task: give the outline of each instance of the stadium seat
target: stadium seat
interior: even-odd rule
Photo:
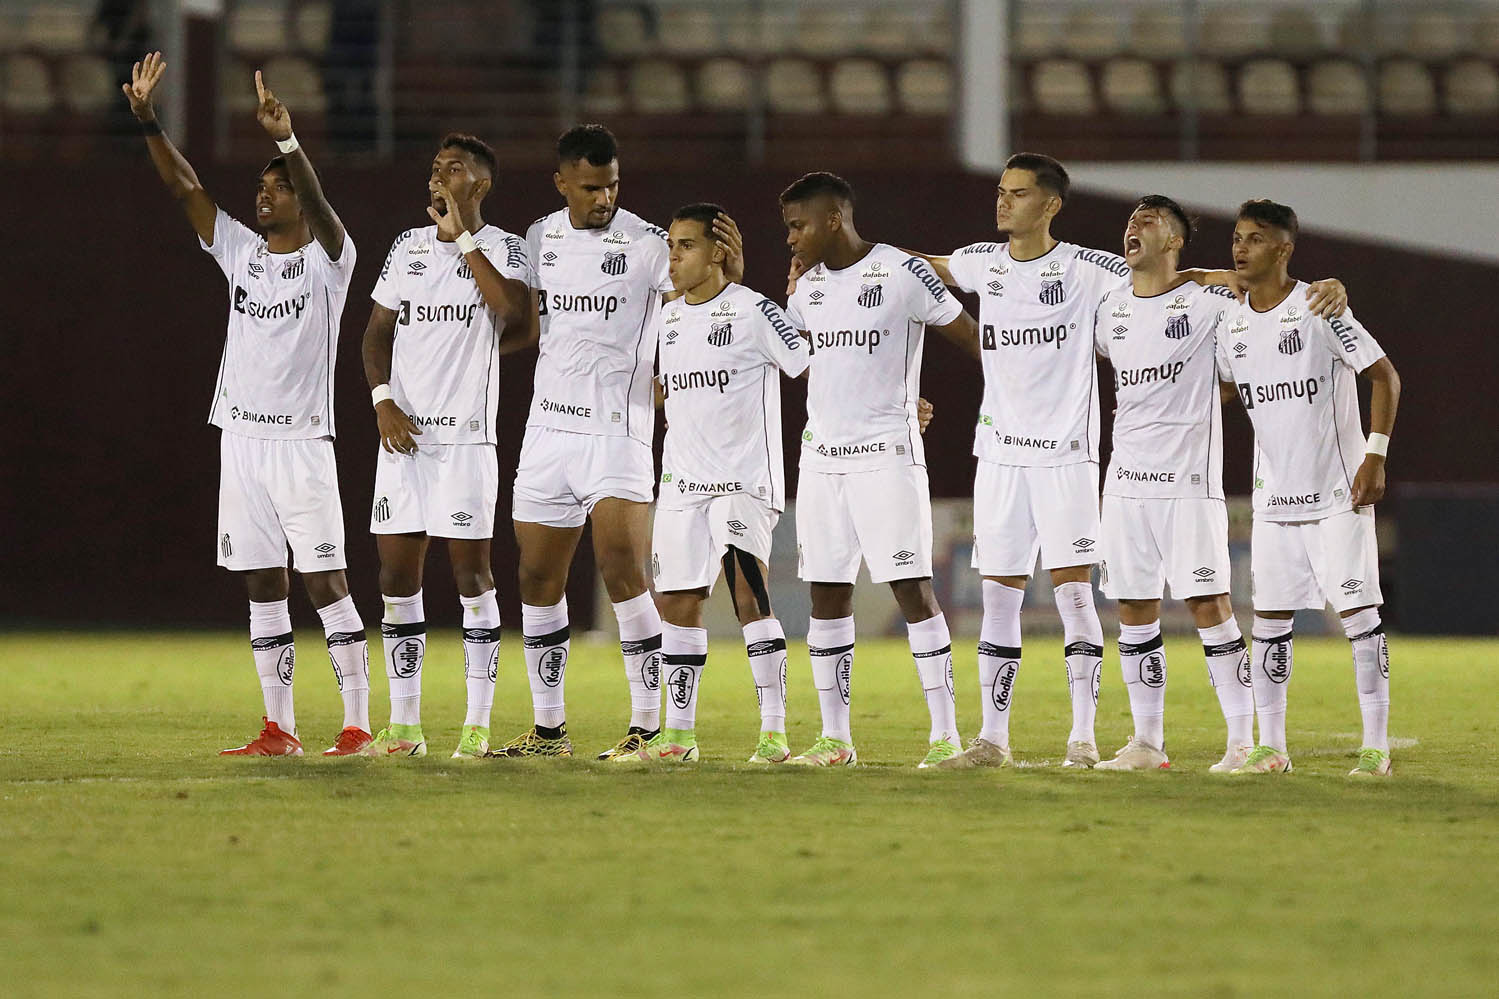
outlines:
[[[1038,111],[1051,114],[1092,114],[1097,109],[1088,68],[1081,62],[1065,59],[1049,59],[1041,62],[1035,68],[1032,83],[1032,92],[1035,106]]]
[[[1368,81],[1363,67],[1351,60],[1335,59],[1321,62],[1311,68],[1307,82],[1307,106],[1312,113],[1322,115],[1342,115],[1363,114],[1369,110],[1370,100]]]
[[[645,10],[641,7],[633,5],[611,5],[600,7],[595,17],[595,34],[602,48],[608,53],[619,56],[636,56],[648,53],[655,48]]]
[[[799,59],[784,58],[772,62],[766,72],[765,83],[767,104],[772,111],[784,113],[821,113],[826,106],[820,77],[816,67],[812,63]]]
[[[1240,108],[1247,114],[1291,115],[1299,113],[1301,106],[1297,74],[1291,65],[1279,59],[1256,59],[1245,64],[1237,74]]]
[[[253,85],[253,70],[247,63],[231,57],[221,60],[219,72],[219,90],[217,96],[218,111],[239,114],[252,113],[258,102]],[[265,76],[273,85],[273,89],[278,95],[285,96],[279,81],[270,77],[268,69]]]
[[[1058,39],[1061,23],[1060,14],[1050,6],[1026,3],[1019,6],[1014,22],[1011,50],[1014,54],[1030,58],[1042,57],[1053,54],[1059,49]]]
[[[320,113],[326,110],[326,101],[320,72],[310,61],[297,57],[277,56],[266,60],[264,67],[265,78],[273,83],[275,93],[292,109]],[[249,87],[251,81],[247,80],[244,86]]]
[[[75,3],[39,2],[32,7],[24,22],[19,39],[20,47],[36,49],[47,52],[79,52],[87,49],[92,10]]]
[[[920,34],[921,22],[910,7],[886,5],[872,8],[866,17],[860,43],[862,49],[880,55],[891,57],[900,57],[912,54],[912,40]]]
[[[1458,20],[1451,11],[1438,8],[1418,11],[1410,14],[1403,33],[1404,40],[1403,51],[1415,56],[1430,60],[1450,57],[1465,47],[1462,29]]]
[[[1436,97],[1434,84],[1430,73],[1422,63],[1409,59],[1391,59],[1382,64],[1379,70],[1378,83],[1379,110],[1386,114],[1411,116],[1416,115],[1425,116],[1436,112]]]
[[[331,36],[333,4],[325,2],[305,2],[298,5],[293,14],[293,34],[297,48],[312,56],[320,57],[327,52]]]
[[[1226,57],[1250,55],[1270,50],[1269,22],[1266,11],[1255,5],[1212,6],[1203,12],[1199,33],[1199,51],[1210,55]]]
[[[657,34],[663,51],[681,55],[703,55],[717,51],[722,47],[713,10],[704,6],[671,4],[660,9]]]
[[[1098,60],[1117,54],[1122,48],[1121,34],[1122,22],[1112,9],[1094,6],[1075,9],[1064,21],[1061,37],[1061,51],[1068,55],[1087,60]]]
[[[738,60],[720,57],[707,60],[699,68],[696,75],[696,92],[699,105],[708,110],[742,111],[751,107],[754,99],[754,82],[752,74],[746,65]]]
[[[954,28],[951,19],[952,4],[943,3],[930,5],[925,17],[918,19],[915,36],[922,48],[929,52],[944,55],[952,53],[955,43]]]
[[[288,12],[284,0],[243,0],[233,5],[227,21],[226,38],[231,51],[255,54],[286,52],[290,47],[288,35]]]
[[[64,105],[77,112],[94,113],[124,106],[124,101],[107,60],[97,56],[80,55],[67,58],[58,68],[59,89]]]
[[[691,103],[686,74],[677,63],[659,59],[645,59],[637,62],[629,68],[628,88],[632,107],[638,112],[664,114],[679,113],[690,109]]]
[[[1473,27],[1471,38],[1474,51],[1480,54],[1499,57],[1499,8],[1480,15]]]
[[[779,5],[757,9],[754,5],[730,4],[719,10],[720,28],[725,48],[728,52],[752,56],[781,54],[788,50],[796,30],[795,10]]]
[[[952,71],[947,63],[936,60],[914,60],[900,65],[896,78],[896,88],[901,108],[908,113],[937,115],[950,113],[952,107],[953,93]]]
[[[1130,22],[1127,33],[1127,48],[1130,53],[1146,58],[1158,59],[1178,57],[1186,53],[1186,25],[1180,5],[1156,5],[1140,9]]]
[[[7,57],[4,66],[3,106],[9,111],[26,114],[36,114],[50,111],[55,103],[48,67],[44,61],[34,55],[17,54]]]
[[[611,66],[599,66],[590,71],[581,98],[582,109],[592,115],[608,115],[617,114],[625,109],[625,89],[618,69]]]
[[[1181,61],[1173,65],[1170,84],[1172,100],[1177,108],[1183,110],[1189,107],[1195,107],[1197,111],[1210,114],[1226,114],[1232,110],[1232,97],[1228,71],[1219,62],[1207,60]]]
[[[1104,106],[1114,111],[1137,114],[1160,114],[1166,109],[1155,65],[1147,61],[1133,58],[1111,59],[1103,69],[1100,88]]]
[[[891,108],[889,80],[885,69],[880,63],[867,59],[858,58],[840,60],[832,69],[829,78],[830,98],[835,111],[846,114],[887,114]]]
[[[1401,32],[1404,26],[1388,11],[1377,11],[1372,18],[1361,3],[1348,8],[1340,20],[1336,32],[1337,47],[1346,54],[1355,55],[1371,51],[1376,54],[1384,54],[1402,49]]]
[[[791,47],[798,52],[821,57],[836,56],[852,51],[862,32],[864,13],[863,7],[837,4],[811,6],[800,13],[796,23],[796,29],[791,39]]]
[[[1458,62],[1449,68],[1444,79],[1445,108],[1448,113],[1456,115],[1479,114],[1493,114],[1499,111],[1499,73],[1491,63],[1482,60],[1471,59]]]
[[[21,8],[19,4],[0,4],[0,53],[8,53],[20,46],[26,11]]]
[[[1292,57],[1316,54],[1326,50],[1323,22],[1306,7],[1277,7],[1272,11],[1269,26],[1269,50],[1280,56]]]

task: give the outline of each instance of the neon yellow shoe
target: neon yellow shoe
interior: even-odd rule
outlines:
[[[559,738],[542,738],[533,727],[499,748],[490,751],[489,756],[494,757],[527,758],[525,757],[572,757],[572,745],[565,732]]]
[[[809,749],[789,761],[793,765],[829,767],[834,766],[857,766],[857,752],[851,743],[825,736],[820,736]]]
[[[599,753],[597,759],[601,761],[613,761],[625,758],[633,758],[660,732],[648,732],[632,727],[623,738],[613,746]]]
[[[1285,752],[1263,745],[1257,745],[1248,755],[1242,764],[1228,772],[1233,776],[1280,773],[1291,773],[1293,769],[1292,761]]]
[[[1393,774],[1392,761],[1388,751],[1366,747],[1361,749],[1359,753],[1358,764],[1350,772],[1348,776],[1358,778],[1388,777]]]
[[[634,756],[620,755],[612,757],[610,762],[685,763],[696,763],[699,757],[694,730],[662,729],[659,733],[650,739]]]
[[[478,759],[487,757],[490,753],[489,739],[491,730],[486,726],[464,725],[460,741],[451,758],[456,759]]]
[[[398,757],[424,757],[427,753],[427,745],[420,725],[406,725],[393,723],[380,731],[363,751],[363,755],[380,758]]]
[[[948,760],[960,755],[962,751],[956,741],[945,739],[939,739],[931,743],[928,752],[924,758],[918,765],[918,769],[923,769],[936,767]]]
[[[746,762],[753,764],[781,764],[790,760],[791,754],[785,734],[778,732],[762,732],[754,754]]]

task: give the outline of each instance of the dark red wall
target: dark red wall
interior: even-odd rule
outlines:
[[[10,250],[3,264],[7,306],[0,349],[8,379],[4,488],[0,493],[6,555],[0,619],[10,623],[238,624],[244,613],[240,582],[214,566],[218,432],[204,423],[223,338],[226,297],[223,279],[150,169],[142,150],[139,158],[81,170],[9,169],[3,175]],[[1360,317],[1382,342],[1403,374],[1405,392],[1390,465],[1391,481],[1484,481],[1499,478],[1499,396],[1489,384],[1499,361],[1499,268],[1317,236],[1315,205],[1298,205],[1306,230],[1295,259],[1299,276],[1342,276]],[[353,588],[366,615],[377,611],[374,549],[366,530],[376,439],[358,353],[370,289],[391,239],[407,227],[424,224],[426,161],[396,167],[324,169],[327,191],[361,251],[344,323],[337,391],[340,460]],[[992,180],[962,174],[869,173],[849,175],[859,191],[858,223],[863,235],[934,252],[992,237]],[[693,173],[633,175],[626,160],[622,204],[660,222],[681,202],[716,199],[736,214],[748,241],[748,284],[781,298],[786,259],[775,194],[792,178],[714,162]],[[923,387],[939,414],[927,441],[931,480],[937,495],[967,495],[972,472],[971,435],[981,381],[974,366],[935,339],[928,348]],[[529,398],[534,355],[522,355],[505,365],[500,418],[502,485],[494,570],[507,616],[515,617],[514,544],[508,532],[509,488]],[[546,173],[504,176],[485,213],[490,221],[518,233],[560,203]],[[1062,239],[1115,249],[1129,205],[1078,195],[1055,228]],[[231,214],[249,215],[255,171],[204,170],[203,181]],[[1232,493],[1248,491],[1249,433],[1244,418],[1228,419],[1226,484]],[[1205,220],[1188,265],[1223,264],[1231,226],[1227,220]],[[450,606],[453,591],[440,549],[428,565],[431,606]],[[787,454],[794,456],[804,397],[799,382],[785,390]]]

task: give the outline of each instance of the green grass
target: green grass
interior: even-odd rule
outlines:
[[[692,770],[624,772],[588,760],[451,762],[464,696],[456,632],[433,634],[423,710],[433,755],[422,761],[320,760],[341,719],[320,635],[301,634],[297,716],[311,756],[298,760],[218,759],[213,751],[254,735],[261,709],[245,641],[239,635],[8,635],[0,661],[0,986],[8,996],[391,994],[766,996],[1173,995],[1492,995],[1499,973],[1494,904],[1499,894],[1499,788],[1490,683],[1499,642],[1392,640],[1397,778],[1383,783],[1348,782],[1359,721],[1346,642],[1298,640],[1290,723],[1295,775],[1227,781],[1204,772],[1222,753],[1221,721],[1194,643],[1170,642],[1169,774],[1070,773],[1056,766],[1068,718],[1058,641],[1033,639],[1016,690],[1014,747],[1025,767],[1006,772],[917,773],[928,723],[903,644],[862,642],[854,674],[855,735],[865,767],[837,772],[748,769],[758,722],[742,646],[714,645],[702,699],[699,739],[706,761]],[[578,644],[568,678],[572,738],[587,758],[621,734],[627,700],[616,649]],[[529,702],[514,640],[507,639],[494,725],[500,740],[529,723]],[[792,654],[791,741],[798,751],[816,735],[816,706],[802,649]],[[1106,753],[1128,736],[1127,703],[1112,659],[1106,666],[1098,735]],[[972,653],[959,650],[960,719],[970,735],[978,717]],[[385,683],[376,666],[374,715],[383,717]]]

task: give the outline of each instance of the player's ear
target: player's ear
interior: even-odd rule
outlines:
[[[566,196],[566,186],[560,172],[554,172],[553,179],[555,188],[560,195]]]
[[[473,188],[473,197],[475,201],[480,201],[487,195],[492,188],[493,183],[491,178],[485,177],[477,180]]]

